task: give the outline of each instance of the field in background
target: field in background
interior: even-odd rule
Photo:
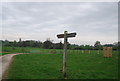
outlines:
[[[62,49],[49,49],[31,48],[28,47],[24,48],[19,48],[21,47],[16,48],[6,47],[2,47],[4,48],[3,51],[5,51],[13,53],[19,53],[23,52],[30,53],[32,54],[28,54],[18,55],[14,57],[14,60],[9,71],[9,79],[63,79],[62,69],[63,51]],[[89,51],[84,52],[84,54],[82,50],[69,50],[68,53],[67,73],[68,79],[117,79],[118,69],[118,55],[117,51],[113,51],[113,57],[111,58],[104,58],[103,56],[103,52],[101,49],[100,54],[97,54],[98,51],[94,51],[94,50],[89,53]]]
[[[62,54],[63,53],[63,49],[44,49],[40,48],[26,47],[2,47],[2,50],[3,54],[2,52],[3,56],[5,54],[20,53],[28,53],[41,54]],[[88,53],[86,54],[98,54],[98,51],[96,50],[88,51],[90,50],[85,51],[81,50],[68,50],[68,53],[73,53],[84,54]],[[100,54],[103,54],[103,50],[100,50]],[[3,52],[8,52],[6,53]],[[113,52],[115,52],[114,50]]]
[[[10,54],[10,52],[0,52],[0,56],[3,55]]]
[[[16,53],[31,53],[42,54],[46,54],[50,53],[48,54],[52,53],[51,54],[55,53],[55,54],[63,52],[62,51],[62,49],[59,50],[58,48],[58,50],[54,49],[44,49],[40,48],[26,47],[3,47],[2,50],[3,52]]]

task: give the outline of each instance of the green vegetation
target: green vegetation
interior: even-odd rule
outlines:
[[[47,39],[43,42],[39,41],[31,40],[22,41],[21,38],[20,38],[18,42],[16,41],[1,40],[0,41],[2,44],[2,46],[19,47],[34,47],[38,48],[51,49],[63,49],[63,45],[64,46],[62,42],[57,43],[53,43],[53,40]],[[77,50],[94,50],[92,49],[96,50],[100,50],[101,49],[102,50],[104,46],[109,46],[113,47],[113,50],[117,50],[117,49],[120,44],[120,42],[116,42],[112,44],[105,44],[103,45],[99,42],[101,41],[96,41],[94,45],[85,45],[71,44],[68,42],[68,49]]]
[[[63,50],[61,49],[56,49],[58,50],[54,49],[44,49],[40,48],[26,47],[3,47],[2,50],[4,52],[9,52],[7,53],[3,53],[6,54],[10,53],[8,54],[15,53],[29,53],[42,54],[61,54]]]
[[[11,54],[9,52],[0,52],[0,56],[2,55]]]
[[[43,49],[36,48],[32,49],[29,48],[29,52],[33,53],[32,54],[28,54],[18,55],[14,57],[14,60],[12,65],[11,66],[9,73],[9,79],[63,79],[62,68],[62,61],[63,57],[62,52],[60,55],[60,52],[63,50],[56,50],[57,52],[54,52],[55,50]],[[97,54],[97,51],[91,51],[90,55],[87,51],[83,53],[82,52],[81,50],[70,50],[68,51],[67,70],[67,75],[68,79],[117,79],[118,66],[117,59],[118,59],[117,52],[115,51],[113,51],[113,57],[111,58],[104,58],[103,55],[103,51],[100,51],[100,54]],[[50,53],[49,51],[54,51]],[[59,55],[58,53],[59,52]]]
[[[2,47],[2,52],[17,53],[29,53],[29,49],[30,49],[32,48],[26,47],[27,48],[23,47]]]
[[[14,59],[13,63],[9,71],[9,75],[8,78],[11,79],[63,79],[62,68],[62,64],[63,54],[62,56],[63,50],[61,49],[45,49],[41,48],[25,47],[3,47],[2,49],[3,53],[0,54],[4,55],[2,54],[23,53],[31,53],[29,54],[24,54],[15,56]],[[118,78],[117,75],[118,69],[118,65],[117,61],[118,61],[117,51],[113,51],[113,57],[111,58],[104,58],[103,56],[103,52],[101,49],[100,54],[97,54],[98,51],[96,50],[91,50],[89,54],[89,51],[75,50],[68,50],[67,73],[68,80],[69,79],[114,79]]]
[[[9,54],[11,53],[0,53],[0,55],[4,55]]]

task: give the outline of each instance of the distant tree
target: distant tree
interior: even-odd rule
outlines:
[[[96,41],[94,45],[96,47],[100,45],[101,45],[100,42],[101,41]]]
[[[5,46],[12,46],[8,40],[5,40],[4,43]]]
[[[85,48],[85,46],[83,45],[81,45],[79,46],[81,50],[84,50]]]
[[[28,44],[24,41],[23,41],[21,42],[20,43],[20,47],[26,47],[27,45]]]
[[[37,41],[35,42],[39,45],[37,45],[40,49],[42,46],[42,42],[41,41]]]
[[[118,50],[120,45],[120,44],[119,40],[118,42],[113,43],[113,50]]]
[[[109,47],[113,47],[113,44],[104,44],[103,46]]]
[[[13,48],[14,50],[17,45],[17,42],[14,40],[12,47],[13,45]]]
[[[71,44],[69,47],[69,49],[80,49],[78,48],[79,46],[75,44]]]
[[[22,42],[21,38],[19,38],[18,46],[21,47],[25,46],[23,44],[23,40]]]
[[[100,41],[96,41],[94,45],[94,48],[97,50],[102,49],[102,47],[100,43]]]
[[[60,41],[59,45],[59,49],[63,49],[63,45],[61,41]]]
[[[83,47],[87,50],[90,50],[91,48],[91,46],[89,45],[85,45],[85,47]]]
[[[118,51],[120,51],[120,41],[118,41]]]
[[[33,43],[33,47],[40,47],[38,48],[42,47],[42,42],[38,41],[34,41]]]
[[[61,41],[59,43],[55,43],[54,45],[54,49],[63,49],[63,45]]]
[[[43,42],[43,47],[47,49],[52,49],[53,48],[53,44],[51,40],[49,39],[47,39],[47,40]]]
[[[70,49],[71,47],[71,45],[68,41],[67,43],[67,48]]]
[[[63,45],[61,41],[58,43],[53,43],[53,40],[50,40],[50,38],[47,38],[46,41],[42,42],[33,40],[29,40],[23,41],[22,42],[21,37],[18,42],[16,41],[0,40],[0,44],[2,44],[2,46],[6,46],[19,47],[36,47],[50,49],[63,49],[64,45],[64,43]],[[101,46],[100,41],[96,41],[94,45],[95,46],[88,45],[84,45],[70,44],[68,41],[67,47],[68,49],[79,50],[91,50],[95,49],[98,50],[103,49],[103,46],[112,46],[113,48],[113,50],[117,50],[119,48],[120,50],[120,41],[118,42],[112,43],[114,44],[108,44],[102,45]]]
[[[17,47],[17,43],[15,39],[13,43],[15,47],[16,45]]]

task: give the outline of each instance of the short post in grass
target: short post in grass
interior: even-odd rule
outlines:
[[[105,47],[103,47],[104,55],[104,57],[107,57],[106,50],[108,49]]]
[[[22,47],[22,51],[24,54],[24,47]]]
[[[97,50],[97,54],[99,54],[99,50]]]
[[[79,50],[77,50],[77,54],[79,54]]]
[[[84,52],[84,50],[80,50],[82,51],[83,54]]]
[[[67,31],[64,31],[64,34],[58,34],[57,37],[60,38],[64,38],[64,47],[63,60],[63,73],[64,79],[67,79],[67,47],[68,41],[67,43],[67,38],[71,37],[75,37],[76,35],[76,33],[67,33]]]
[[[112,57],[112,47],[109,47],[109,57]]]
[[[89,49],[89,53],[90,55],[90,51]]]

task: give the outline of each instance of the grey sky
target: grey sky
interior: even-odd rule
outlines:
[[[22,38],[24,40],[37,40],[44,41],[47,39],[45,38],[50,38],[51,40],[55,40],[52,42],[58,42],[61,40],[63,41],[63,39],[58,39],[56,36],[58,34],[62,33],[66,30],[69,32],[76,32],[77,34],[78,35],[74,38],[70,38],[69,41],[69,42],[73,44],[73,43],[81,45],[82,44],[91,44],[93,45],[95,41],[99,40],[102,44],[109,43],[113,43],[117,41],[118,39],[118,7],[117,2],[94,2],[88,3],[78,2],[80,3],[74,2],[64,2],[60,3],[50,2],[45,3],[43,2],[13,2],[15,3],[10,2],[8,3],[2,3],[2,14],[2,23],[1,22],[0,24],[2,24],[2,38],[3,40],[7,39],[8,40],[17,40],[20,38]]]

